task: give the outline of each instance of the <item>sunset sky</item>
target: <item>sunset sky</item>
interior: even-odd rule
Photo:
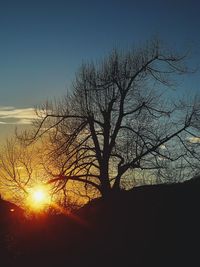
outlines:
[[[200,61],[200,17],[199,13],[200,5],[198,0],[188,0],[150,1],[146,0],[140,1],[119,0],[107,1],[88,0],[60,1],[43,0],[37,1],[12,1],[1,1],[0,10],[0,135],[4,138],[7,134],[12,132],[16,125],[28,125],[34,117],[33,107],[51,98],[63,95],[73,79],[75,73],[82,62],[101,58],[115,47],[126,49],[134,44],[138,45],[155,35],[179,51],[190,49],[191,53],[190,65],[198,66]],[[181,85],[182,92],[192,92],[199,91],[200,73],[198,71],[190,77],[185,77]]]

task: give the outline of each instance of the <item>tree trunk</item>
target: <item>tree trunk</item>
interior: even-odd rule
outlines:
[[[101,191],[102,197],[106,197],[111,191],[111,187],[109,179],[108,168],[105,166],[103,166],[100,174],[101,180]]]
[[[118,192],[120,191],[120,185],[121,175],[117,175],[113,186],[112,189],[113,191]]]

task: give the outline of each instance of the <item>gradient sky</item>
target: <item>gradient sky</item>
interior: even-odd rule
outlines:
[[[114,47],[128,49],[134,44],[139,44],[149,39],[154,35],[158,35],[161,39],[165,41],[173,48],[180,50],[190,48],[193,56],[191,61],[196,67],[200,62],[200,2],[196,0],[185,1],[173,0],[163,1],[149,0],[138,1],[120,0],[110,1],[99,0],[47,1],[42,0],[29,1],[6,1],[0,0],[0,135],[10,132],[16,124],[21,125],[28,125],[33,115],[33,107],[53,97],[63,95],[73,79],[75,73],[83,61],[98,59],[105,55]],[[198,70],[193,76],[184,79],[183,90],[199,91],[200,77]]]

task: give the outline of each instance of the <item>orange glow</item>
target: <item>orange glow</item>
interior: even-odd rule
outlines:
[[[47,207],[50,203],[50,196],[45,188],[41,186],[37,186],[37,187],[32,188],[29,193],[28,201],[28,205],[31,209],[36,210],[42,210]]]

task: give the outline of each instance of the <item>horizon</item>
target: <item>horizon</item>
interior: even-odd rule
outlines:
[[[199,227],[200,223],[198,211],[200,191],[200,23],[200,2],[196,0],[145,0],[141,1],[127,0],[56,0],[13,0],[1,1],[0,14],[0,196],[0,253],[2,266],[88,266],[141,266],[198,266],[199,258],[198,245],[200,233]]]

